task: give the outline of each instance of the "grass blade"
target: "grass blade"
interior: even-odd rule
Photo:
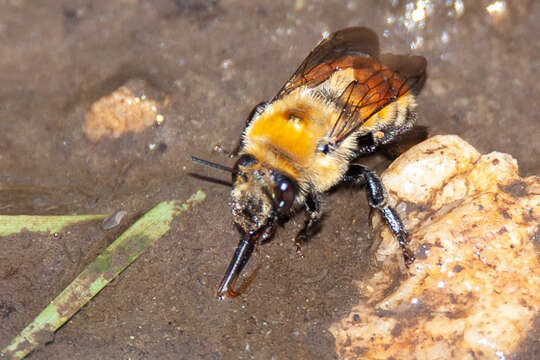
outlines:
[[[48,216],[24,215],[0,215],[0,236],[6,236],[26,230],[32,232],[42,232],[51,234],[62,231],[63,228],[82,222],[105,219],[108,215],[104,214],[98,214],[96,215],[70,215]]]
[[[47,339],[50,339],[53,333],[68,320],[82,307],[151,245],[158,239],[168,232],[171,223],[175,216],[182,212],[189,210],[191,206],[205,200],[206,194],[200,190],[183,204],[178,201],[172,201],[162,202],[148,212],[118,238],[81,272],[77,278],[69,285],[0,353],[0,357],[12,359],[22,359]]]

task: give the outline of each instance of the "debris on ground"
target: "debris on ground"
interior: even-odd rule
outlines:
[[[164,121],[164,117],[160,112],[160,105],[158,101],[151,98],[143,91],[138,88],[145,88],[144,81],[140,80],[134,80],[123,85],[111,93],[101,98],[92,104],[87,114],[83,129],[84,133],[91,141],[96,142],[100,141],[103,137],[114,138],[118,138],[127,133],[139,133],[152,126],[159,125]]]

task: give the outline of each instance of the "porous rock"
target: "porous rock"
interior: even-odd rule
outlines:
[[[507,359],[520,350],[520,345],[532,329],[540,308],[540,256],[538,239],[540,231],[540,177],[519,177],[517,161],[507,154],[495,152],[483,155],[457,136],[436,136],[412,148],[397,159],[382,176],[390,196],[389,200],[401,217],[410,236],[410,247],[418,258],[410,267],[406,268],[398,245],[376,213],[371,220],[380,241],[372,247],[374,271],[358,282],[363,301],[353,308],[348,316],[333,324],[330,329],[336,340],[337,353],[341,359]]]
[[[153,91],[146,90],[151,87],[142,80],[132,80],[117,89],[111,93],[99,99],[93,103],[87,113],[83,129],[84,133],[91,141],[96,142],[104,138],[118,138],[128,133],[138,133],[152,126],[163,122],[163,116],[159,112],[159,105],[158,101],[151,98],[147,95]]]

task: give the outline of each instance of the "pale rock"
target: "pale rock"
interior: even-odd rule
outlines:
[[[103,138],[118,138],[128,133],[139,133],[152,126],[162,124],[164,117],[159,112],[160,104],[155,100],[148,97],[147,92],[150,93],[153,91],[142,91],[138,88],[144,89],[150,87],[141,80],[133,80],[120,87],[111,93],[99,99],[91,105],[86,117],[83,128],[83,132],[91,141],[95,142],[99,141]],[[163,102],[166,106],[167,99]]]
[[[371,219],[381,241],[372,247],[376,271],[357,283],[364,300],[353,308],[349,316],[332,325],[330,329],[336,340],[336,351],[341,359],[505,359],[521,350],[519,346],[533,326],[533,322],[540,309],[540,267],[538,243],[540,236],[540,178],[534,176],[523,178],[519,176],[517,162],[509,155],[496,152],[484,155],[456,136],[436,136],[412,148],[396,160],[382,176],[390,196],[390,202],[401,216],[410,235],[410,247],[418,258],[409,268],[405,268],[399,246],[377,214]]]

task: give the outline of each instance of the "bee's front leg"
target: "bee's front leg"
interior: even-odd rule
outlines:
[[[363,166],[358,164],[351,164],[344,180],[352,181],[357,184],[362,184],[366,186],[367,196],[368,202],[371,207],[378,210],[388,226],[398,241],[402,251],[406,265],[408,266],[414,262],[415,258],[412,252],[407,248],[408,240],[408,235],[399,217],[392,208],[387,203],[387,192],[381,180],[374,172]]]
[[[296,236],[294,241],[297,249],[297,254],[302,257],[301,247],[302,243],[306,242],[317,230],[323,215],[322,206],[322,195],[319,193],[313,193],[309,194],[305,202],[306,210],[308,214],[308,217],[305,222],[303,227]]]

